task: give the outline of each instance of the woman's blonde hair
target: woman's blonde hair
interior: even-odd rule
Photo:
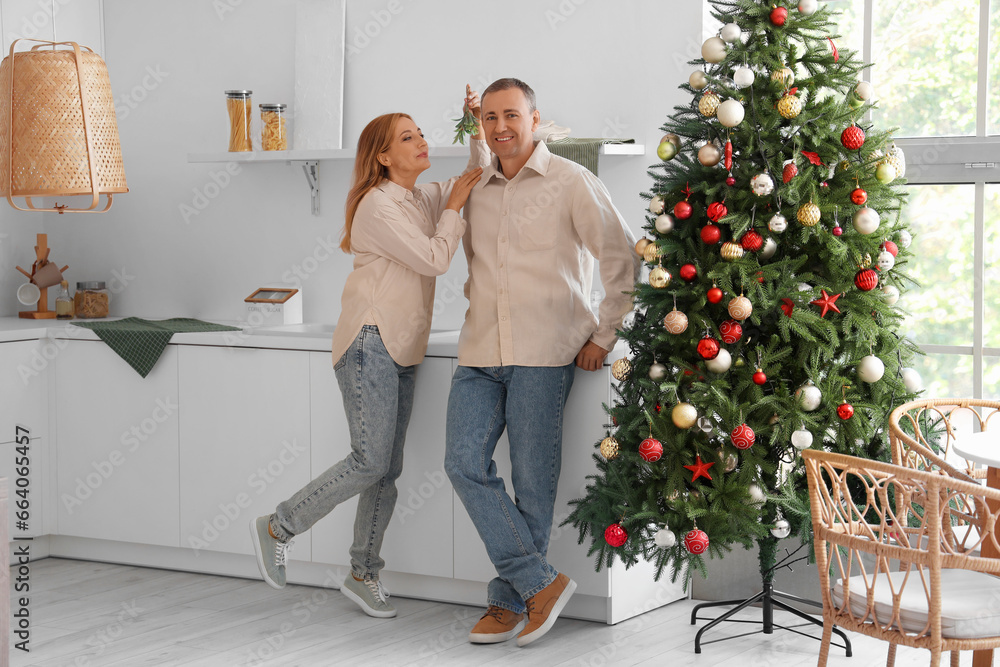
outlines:
[[[401,118],[413,119],[407,114],[401,113],[392,113],[379,116],[368,123],[359,137],[356,158],[354,166],[352,184],[347,197],[345,215],[345,222],[340,247],[344,252],[351,253],[351,232],[354,216],[361,201],[367,193],[376,187],[389,176],[387,167],[378,161],[378,156],[389,149],[392,142],[397,121]]]

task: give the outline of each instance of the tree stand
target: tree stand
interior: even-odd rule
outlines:
[[[764,573],[762,591],[747,599],[709,602],[697,605],[692,611],[691,624],[695,625],[697,620],[711,620],[698,631],[695,638],[695,654],[701,654],[701,643],[708,644],[759,633],[773,634],[775,627],[818,640],[822,638],[795,629],[811,624],[822,627],[823,620],[802,612],[778,599],[779,598],[822,608],[820,603],[774,590],[771,581],[774,570],[783,567],[789,567],[793,563],[808,558],[804,556],[790,560],[803,546],[790,553],[786,553],[786,557]],[[740,623],[762,624],[762,629],[709,641],[702,642],[702,634],[724,621]],[[793,614],[809,622],[793,626],[782,626],[774,623],[773,612],[775,607]],[[762,620],[746,620],[730,618],[745,608],[757,602],[761,603]],[[698,617],[698,611],[704,608],[730,605],[737,605],[720,616],[714,618]],[[834,627],[833,632],[844,640],[844,644],[831,644],[845,649],[847,658],[852,656],[851,642],[843,631]]]

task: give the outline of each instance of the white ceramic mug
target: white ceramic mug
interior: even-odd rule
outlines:
[[[40,296],[40,289],[33,283],[29,282],[21,285],[17,290],[17,296],[18,300],[22,305],[29,306],[33,306],[38,303]]]

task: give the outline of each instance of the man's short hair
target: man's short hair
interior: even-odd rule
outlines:
[[[489,93],[515,88],[521,90],[526,100],[529,107],[529,112],[532,113],[536,110],[536,102],[535,93],[529,85],[519,79],[511,77],[497,79],[487,87],[480,98],[484,100]]]

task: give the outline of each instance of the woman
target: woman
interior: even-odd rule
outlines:
[[[427,346],[433,307],[435,276],[445,273],[464,233],[466,224],[459,214],[490,156],[480,131],[472,138],[469,164],[464,174],[442,183],[416,185],[416,178],[430,166],[427,142],[410,116],[396,112],[374,118],[359,137],[352,187],[348,195],[342,249],[355,255],[353,270],[347,279],[342,298],[342,311],[333,338],[333,362],[349,423],[352,452],[276,508],[275,514],[255,518],[250,525],[258,565],[265,581],[274,588],[284,587],[286,554],[292,537],[307,530],[340,503],[360,493],[350,553],[352,570],[340,590],[368,615],[383,618],[397,615],[378,577],[384,563],[379,554],[383,537],[398,497],[395,482],[402,470],[404,439],[412,405],[415,365],[422,361]],[[479,96],[467,86],[466,104],[479,119]]]

